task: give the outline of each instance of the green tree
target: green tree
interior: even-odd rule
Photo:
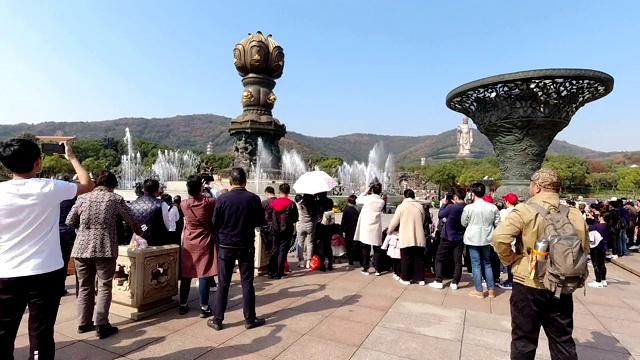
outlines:
[[[634,168],[619,168],[618,173],[620,178],[618,184],[618,189],[620,190],[633,192],[634,197],[640,188],[640,167],[636,167]]]
[[[11,173],[4,165],[0,164],[0,181],[10,179],[12,174]]]
[[[81,162],[87,159],[92,158],[98,158],[103,148],[101,140],[89,139],[85,140],[81,140],[73,141],[71,144],[73,151],[76,156]]]
[[[87,159],[82,162],[82,166],[89,172],[94,175],[98,175],[101,171],[105,170],[109,170],[108,164],[107,160],[102,159],[98,159],[92,157]]]
[[[320,169],[320,170],[324,171],[330,175],[335,175],[337,171],[337,168],[343,164],[344,162],[341,158],[335,157],[331,157],[333,158],[328,158],[317,164],[317,165]]]
[[[448,189],[454,187],[457,181],[457,177],[461,174],[461,168],[455,164],[457,163],[453,162],[442,162],[434,165],[427,168],[425,172],[430,181],[438,185],[444,189]]]
[[[486,178],[495,180],[496,181],[500,181],[500,173],[495,156],[493,159],[487,158],[480,160],[467,160],[458,164],[461,169],[460,174],[457,179],[458,184],[468,186]]]
[[[110,170],[114,170],[120,165],[121,161],[121,156],[116,151],[112,150],[108,150],[102,149],[99,153],[95,158],[105,162],[105,169]]]
[[[586,185],[588,170],[589,169],[587,160],[571,155],[549,155],[544,159],[543,167],[555,169],[559,174],[561,185],[561,190],[572,190],[581,188]]]
[[[590,186],[597,194],[602,189],[609,189],[611,190],[617,188],[619,178],[619,174],[615,172],[605,172],[603,173],[591,173],[587,175],[587,185]]]
[[[39,139],[35,135],[31,133],[25,132],[26,133],[22,133],[14,138],[19,139],[27,139],[39,144],[40,143]]]
[[[55,176],[58,174],[70,174],[74,173],[74,169],[70,162],[63,157],[54,155],[52,156],[46,156],[42,163],[41,175],[48,177]]]
[[[225,169],[232,167],[233,163],[233,156],[226,154],[205,154],[200,156],[200,160],[201,160],[199,168],[200,172],[205,173],[213,174]]]

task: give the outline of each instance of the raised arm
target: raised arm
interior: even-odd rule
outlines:
[[[93,190],[94,184],[89,173],[82,167],[80,162],[75,155],[72,150],[71,146],[65,141],[61,143],[65,148],[65,157],[70,161],[73,168],[78,178],[77,191],[76,195],[81,195],[89,192]]]

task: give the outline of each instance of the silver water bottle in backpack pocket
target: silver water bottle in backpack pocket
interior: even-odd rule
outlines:
[[[546,271],[548,257],[549,245],[549,241],[544,238],[536,241],[534,247],[534,255],[536,255],[535,277],[541,281]]]

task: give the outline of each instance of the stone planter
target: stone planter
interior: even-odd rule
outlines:
[[[126,246],[120,246],[113,286],[113,295],[111,313],[137,320],[150,316],[176,306],[178,302],[172,298],[178,294],[178,271],[179,245],[166,245],[141,249],[132,249]]]

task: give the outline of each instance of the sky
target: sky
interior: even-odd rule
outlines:
[[[242,82],[233,65],[233,47],[250,32],[261,31],[271,35],[284,47],[286,58],[284,73],[274,90],[279,98],[273,112],[290,130],[313,136],[332,136],[354,132],[393,135],[434,135],[457,127],[463,116],[445,107],[445,95],[456,86],[484,77],[516,71],[544,68],[587,68],[605,71],[616,78],[613,93],[580,109],[558,139],[601,151],[640,150],[633,135],[639,125],[635,105],[640,104],[640,3],[636,0],[601,1],[589,0],[489,1],[373,0],[170,1],[158,0],[110,1],[67,0],[63,1],[5,1],[0,1],[0,124],[104,120],[125,117],[159,117],[203,113],[235,117],[241,113]]]

